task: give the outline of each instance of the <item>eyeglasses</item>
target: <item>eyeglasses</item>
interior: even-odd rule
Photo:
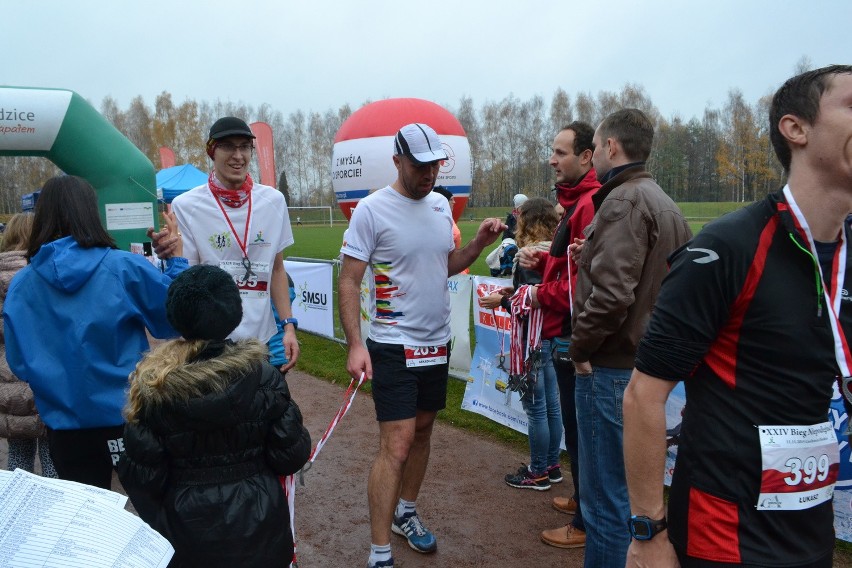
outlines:
[[[235,151],[239,151],[242,154],[251,154],[253,149],[253,145],[249,143],[246,143],[238,145],[228,142],[217,143],[216,148],[220,149],[229,154],[233,154]]]

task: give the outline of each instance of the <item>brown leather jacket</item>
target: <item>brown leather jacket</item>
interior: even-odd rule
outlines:
[[[646,328],[662,281],[668,271],[667,256],[692,238],[691,231],[679,208],[654,181],[642,164],[620,172],[600,188],[593,198],[596,212],[591,224],[584,231],[586,241],[577,262],[579,268],[574,299],[574,309],[570,355],[576,362],[590,361],[594,366],[624,369],[633,368],[636,348]]]

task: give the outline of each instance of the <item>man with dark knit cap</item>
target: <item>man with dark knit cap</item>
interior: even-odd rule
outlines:
[[[171,205],[183,236],[184,254],[191,264],[208,264],[218,266],[232,275],[240,290],[243,312],[242,322],[228,337],[235,340],[253,338],[266,342],[278,331],[270,305],[274,306],[284,323],[283,343],[288,362],[284,367],[285,371],[294,365],[300,353],[295,333],[297,322],[292,316],[286,272],[284,268],[282,250],[294,242],[285,200],[280,191],[253,181],[248,171],[253,151],[254,134],[244,121],[236,117],[223,117],[211,126],[206,149],[214,164],[207,183],[176,197]]]

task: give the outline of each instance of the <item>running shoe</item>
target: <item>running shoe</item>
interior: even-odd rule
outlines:
[[[563,481],[563,477],[561,473],[561,468],[559,464],[553,465],[547,468],[547,472],[550,483],[559,483]]]
[[[535,474],[529,470],[528,466],[523,466],[514,474],[509,474],[505,476],[505,482],[510,486],[525,489],[531,489],[539,491],[549,490],[551,487],[551,483],[546,472],[539,474]]]
[[[417,552],[426,553],[434,552],[437,548],[436,540],[432,532],[425,528],[417,513],[415,512],[399,517],[394,514],[392,526],[392,531],[396,534],[403,536],[407,539],[409,546]]]

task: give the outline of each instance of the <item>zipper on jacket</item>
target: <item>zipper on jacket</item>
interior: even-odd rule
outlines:
[[[817,310],[817,317],[821,317],[822,313],[822,302],[824,294],[824,290],[820,273],[819,263],[817,259],[810,250],[802,246],[793,233],[788,232],[788,235],[797,248],[798,248],[807,254],[813,262],[814,266],[815,279],[816,283],[818,309]]]

